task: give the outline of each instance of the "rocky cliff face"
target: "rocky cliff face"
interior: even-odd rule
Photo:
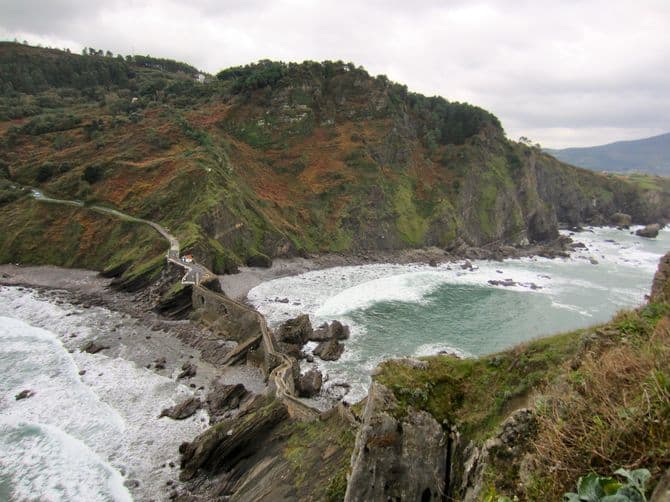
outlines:
[[[445,492],[448,449],[447,438],[440,424],[429,414],[423,411],[411,410],[403,417],[393,416],[398,410],[397,402],[392,392],[382,385],[375,383],[370,387],[360,430],[356,439],[351,465],[351,473],[344,502],[353,502],[373,500],[413,500],[425,502],[442,500]]]
[[[505,496],[522,500],[560,500],[565,492],[574,491],[579,477],[594,471],[608,476],[619,466],[645,467],[653,474],[648,489],[658,484],[657,495],[667,490],[667,452],[655,445],[670,444],[667,414],[670,392],[666,380],[670,374],[670,287],[670,253],[661,259],[648,303],[635,310],[619,313],[613,320],[600,326],[537,340],[500,353],[471,360],[443,357],[384,362],[376,371],[352,458],[352,472],[347,494],[348,500],[385,500],[387,495],[410,494],[412,500],[420,500],[418,486],[429,481],[410,472],[400,477],[412,455],[434,482],[424,486],[450,500],[471,502]],[[426,440],[417,446],[411,443],[417,423]],[[623,444],[621,437],[636,438]]]
[[[232,273],[242,264],[268,264],[270,258],[316,252],[350,252],[434,246],[452,249],[463,243],[480,247],[552,240],[556,235],[556,223],[606,223],[614,212],[630,213],[635,223],[657,220],[668,206],[664,192],[642,190],[625,181],[567,166],[533,148],[507,140],[497,117],[475,106],[417,95],[383,77],[372,77],[362,68],[339,62],[287,64],[266,61],[221,72],[218,81],[203,85],[181,81],[177,74],[144,69],[105,88],[76,91],[77,99],[58,104],[73,116],[61,115],[47,106],[32,108],[18,122],[1,124],[3,146],[0,158],[0,222],[7,231],[0,236],[0,259],[75,265],[91,253],[101,255],[86,261],[111,270],[147,257],[149,247],[138,239],[125,244],[122,252],[90,246],[95,224],[80,216],[75,226],[65,213],[50,216],[50,226],[61,230],[56,237],[48,234],[34,216],[35,209],[23,192],[10,189],[13,184],[34,186],[59,197],[108,203],[134,215],[160,222],[179,237],[186,249],[217,273]],[[40,49],[0,45],[0,61],[13,60],[12,51],[21,50],[24,63],[41,66]],[[66,254],[46,253],[37,242],[45,232],[50,240],[73,251]],[[55,80],[51,88],[34,90],[33,101],[48,103],[61,90]],[[61,55],[69,63],[113,64],[102,58]],[[138,282],[123,272],[129,288]],[[49,61],[59,56],[57,51],[50,52]],[[19,81],[20,75],[2,77]]]

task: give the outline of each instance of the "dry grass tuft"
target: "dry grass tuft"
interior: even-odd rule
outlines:
[[[553,385],[546,390],[545,406],[541,409],[539,432],[534,442],[538,472],[542,472],[531,491],[542,492],[548,500],[559,499],[563,493],[573,488],[578,478],[590,471],[608,475],[621,466],[630,469],[645,467],[656,477],[670,465],[670,337],[669,332],[670,318],[664,316],[654,328],[650,325],[648,331],[632,337],[622,337],[599,353],[592,351],[584,356],[577,370],[567,372],[569,381]]]

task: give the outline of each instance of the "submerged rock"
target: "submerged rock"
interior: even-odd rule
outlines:
[[[461,269],[466,270],[473,270],[473,268],[474,268],[472,264],[469,260],[465,260],[465,262],[461,265]]]
[[[517,283],[511,279],[505,279],[503,280],[488,280],[488,284],[495,286],[497,286],[512,287],[517,285]]]
[[[169,408],[163,409],[158,418],[161,418],[165,416],[177,420],[182,420],[191,416],[199,409],[202,407],[202,403],[199,398],[192,397],[186,400],[181,403]]]

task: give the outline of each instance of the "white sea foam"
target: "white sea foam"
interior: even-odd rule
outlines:
[[[462,268],[463,263],[447,263],[432,267],[422,264],[379,264],[325,269],[263,283],[250,291],[248,298],[274,325],[302,313],[308,313],[315,324],[336,319],[351,326],[351,338],[345,342],[346,349],[340,361],[315,363],[334,380],[345,380],[353,386],[350,396],[362,396],[369,380],[368,374],[379,362],[390,357],[431,354],[453,348],[469,354],[481,354],[548,333],[586,326],[606,320],[618,309],[640,304],[648,292],[659,258],[670,248],[670,230],[662,230],[656,240],[644,239],[613,228],[599,228],[573,235],[573,239],[585,245],[567,258],[550,259],[538,257],[507,260],[503,262],[472,261],[473,270]],[[422,317],[414,322],[397,316],[407,316],[408,306],[415,306]],[[510,278],[514,286],[492,285],[488,281],[503,281]],[[505,311],[496,310],[498,305],[505,305]],[[446,318],[441,309],[450,309]]]
[[[441,273],[435,273],[420,271],[387,276],[363,282],[340,292],[326,299],[321,306],[313,314],[318,318],[341,316],[353,310],[366,308],[376,303],[392,301],[415,303],[422,303],[426,296],[442,284],[444,280]]]
[[[467,352],[443,343],[432,343],[430,344],[425,344],[418,346],[413,355],[417,357],[436,355],[442,353],[456,356],[460,358],[470,358],[474,356]]]
[[[593,317],[593,314],[579,307],[579,306],[562,303],[556,301],[552,301],[551,305],[553,307],[567,310],[578,313],[583,316],[588,317]]]
[[[140,499],[166,499],[165,482],[175,479],[178,471],[160,467],[166,462],[178,460],[178,447],[181,442],[190,440],[202,431],[206,424],[206,412],[200,411],[187,420],[175,421],[167,418],[157,419],[161,410],[193,395],[191,389],[123,359],[72,350],[86,338],[94,336],[102,329],[111,329],[127,320],[102,308],[81,309],[77,315],[66,315],[73,310],[40,299],[33,293],[12,288],[0,288],[0,315],[8,315],[33,323],[50,327],[49,332],[13,318],[0,317],[0,370],[5,377],[0,383],[0,419],[5,423],[31,422],[48,431],[58,430],[83,443],[104,463],[125,474],[127,478],[139,481],[139,487],[132,489]],[[36,395],[16,402],[14,395],[24,389],[32,389]],[[48,500],[47,495],[34,491],[38,498]],[[5,468],[0,464],[0,477],[5,475]],[[52,465],[52,471],[57,474],[60,466]],[[77,333],[77,339],[71,339],[69,333]],[[68,500],[90,500],[76,497]]]
[[[84,443],[54,426],[14,421],[2,418],[0,422],[0,465],[4,466],[1,474],[10,479],[11,492],[7,494],[11,500],[38,500],[54,502],[59,501],[109,501],[120,502],[131,501],[132,497],[123,483],[123,479],[119,472],[103,460]]]

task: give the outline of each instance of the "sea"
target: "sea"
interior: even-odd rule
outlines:
[[[371,372],[385,358],[448,353],[469,357],[495,352],[526,340],[604,322],[620,309],[643,304],[660,257],[670,248],[670,230],[662,230],[657,239],[645,239],[617,229],[593,228],[572,236],[586,246],[565,259],[525,258],[501,262],[473,261],[471,270],[462,261],[437,266],[384,264],[331,268],[265,282],[249,292],[249,300],[275,325],[301,313],[308,313],[314,325],[337,319],[351,327],[351,336],[340,361],[313,363],[328,375],[328,386],[351,385],[346,400],[354,402],[366,394]],[[80,345],[104,332],[131,330],[133,336],[144,337],[135,319],[103,307],[83,308],[27,288],[0,285],[0,501],[94,501],[166,500],[178,481],[178,447],[181,442],[191,440],[207,426],[207,416],[203,410],[184,422],[157,418],[161,410],[195,394],[193,389],[176,381],[174,375],[160,375],[131,361],[138,346],[123,347],[114,355],[81,353]],[[16,396],[26,389],[35,395],[17,401]],[[515,282],[513,286],[492,285],[489,281]]]
[[[104,332],[113,331],[145,340],[145,333],[134,318],[102,307],[85,308],[61,300],[55,301],[27,288],[0,286],[0,457],[0,501],[73,501],[92,502],[96,501],[165,500],[178,483],[180,442],[192,440],[207,426],[207,414],[200,409],[192,418],[181,421],[158,417],[161,410],[194,395],[194,390],[176,381],[175,375],[160,375],[121,356],[138,347],[120,347],[119,357],[81,352],[78,347]],[[32,397],[17,400],[15,396],[26,390],[33,392]]]
[[[475,357],[496,352],[535,338],[591,326],[607,321],[618,311],[644,304],[660,257],[670,249],[670,231],[664,228],[654,240],[634,235],[635,227],[628,230],[609,228],[588,228],[578,233],[563,232],[584,245],[568,258],[547,259],[538,257],[495,261],[471,261],[471,270],[465,262],[447,263],[434,267],[424,264],[380,264],[329,268],[265,282],[251,290],[248,297],[252,304],[267,317],[270,325],[275,326],[302,313],[309,314],[313,326],[337,319],[351,328],[351,337],[345,342],[345,350],[339,361],[302,363],[302,371],[315,366],[327,375],[327,386],[347,385],[351,387],[345,399],[353,403],[366,395],[372,369],[385,359],[450,353],[463,357]],[[314,349],[315,344],[310,343],[306,350]]]

